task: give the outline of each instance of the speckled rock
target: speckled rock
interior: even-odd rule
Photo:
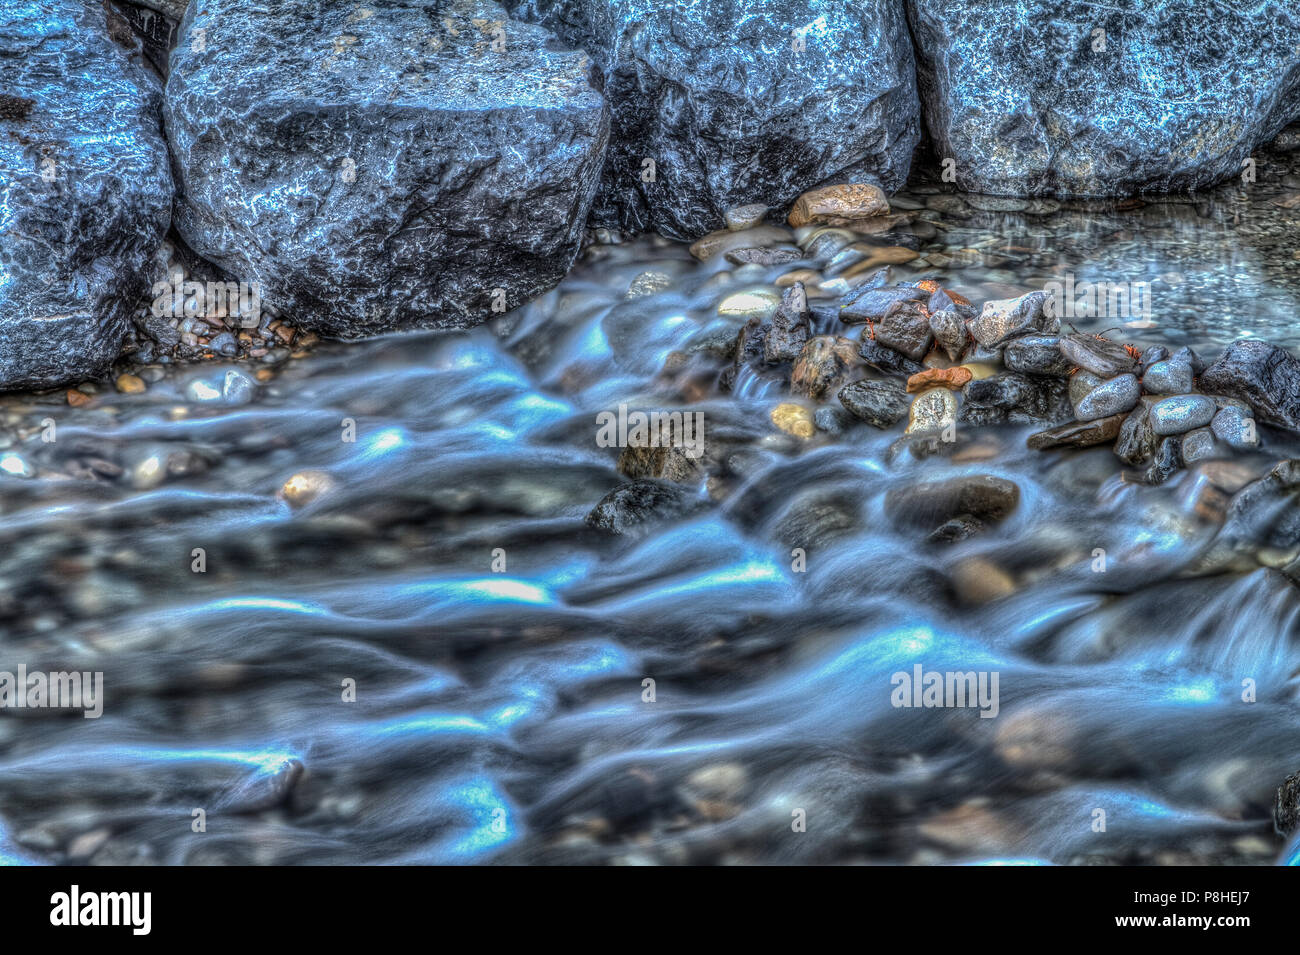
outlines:
[[[1027,446],[1032,450],[1044,450],[1060,447],[1088,447],[1113,441],[1118,434],[1126,415],[1119,414],[1114,416],[1087,422],[1073,422],[1031,435],[1027,440]]]
[[[969,382],[963,389],[963,397],[959,419],[963,423],[982,425],[1016,424],[1051,425],[1069,420],[1073,413],[1068,398],[1068,386],[1065,380],[1021,375],[1016,373],[1003,373]]]
[[[1181,395],[1163,399],[1152,406],[1150,412],[1151,425],[1155,434],[1162,436],[1180,434],[1210,424],[1217,410],[1214,400],[1204,395]]]
[[[875,337],[878,342],[913,360],[919,360],[927,354],[933,341],[929,317],[921,303],[913,301],[899,301],[889,308],[875,329]]]
[[[1189,393],[1194,386],[1192,366],[1189,361],[1169,359],[1153,363],[1144,373],[1142,379],[1142,386],[1148,393],[1155,394],[1175,395]]]
[[[679,486],[650,480],[640,480],[619,485],[604,496],[586,517],[585,522],[588,526],[617,535],[637,538],[647,533],[656,521],[667,520],[685,513],[691,509],[693,502],[689,494]]]
[[[909,286],[874,287],[867,285],[849,294],[841,304],[840,315],[841,320],[847,323],[880,322],[891,307],[900,302],[923,302],[928,300],[930,294],[924,290]]]
[[[559,281],[575,257],[602,165],[609,125],[608,109],[589,79],[583,52],[565,50],[541,27],[507,21],[504,10],[489,0],[445,0],[435,5],[406,0],[358,5],[300,0],[251,5],[242,0],[192,2],[172,57],[166,95],[166,126],[181,180],[176,226],[191,247],[241,281],[261,283],[262,303],[292,315],[298,326],[346,338],[406,327],[469,327],[526,302]]]
[[[903,385],[895,379],[874,380],[870,379],[852,382],[841,389],[838,395],[840,403],[855,417],[881,429],[889,428],[908,416],[910,403]]]
[[[1147,463],[1154,455],[1157,442],[1156,436],[1150,425],[1149,412],[1150,399],[1143,399],[1125,418],[1119,430],[1114,447],[1114,451],[1117,457],[1126,464],[1136,467]]]
[[[1016,336],[1034,333],[1054,333],[1060,330],[1060,321],[1048,313],[1045,307],[1049,299],[1046,292],[1039,291],[1030,293],[1015,299],[985,301],[981,314],[970,323],[970,332],[977,342],[987,347],[994,347]]]
[[[160,123],[162,95],[125,23],[102,3],[85,0],[12,0],[0,4],[0,389],[47,387],[96,376],[118,357],[127,334],[133,305],[149,291],[150,263],[171,221],[173,182]]]
[[[1101,6],[1079,0],[906,0],[916,43],[924,112],[937,155],[954,159],[957,186],[972,192],[1019,196],[1107,196],[1198,188],[1241,173],[1243,160],[1300,114],[1300,89],[1294,81],[1300,66],[1300,10],[1284,4],[1207,3],[1202,0],[1118,0]]]
[[[1130,411],[1137,403],[1141,393],[1141,388],[1136,377],[1131,374],[1124,374],[1104,382],[1093,389],[1078,403],[1076,414],[1079,420],[1088,421]]]
[[[1185,434],[1182,439],[1181,450],[1185,466],[1189,466],[1198,461],[1205,460],[1215,457],[1217,453],[1217,448],[1214,435],[1210,428],[1203,427],[1191,431]]]
[[[569,44],[593,56],[613,111],[613,137],[595,213],[596,223],[690,239],[722,226],[728,207],[759,202],[782,208],[811,188],[833,182],[877,182],[891,192],[906,179],[920,124],[912,50],[903,8],[896,0],[864,0],[850,5],[821,0],[711,0],[690,4],[667,4],[654,0],[512,0],[516,16],[544,23]],[[647,181],[646,159],[653,160],[653,181]]]
[[[1237,398],[1249,402],[1261,420],[1300,430],[1300,362],[1285,349],[1261,341],[1240,340],[1233,343],[1201,376],[1200,387],[1206,393]]]
[[[1211,428],[1215,437],[1231,448],[1243,450],[1259,446],[1259,438],[1255,421],[1249,412],[1239,407],[1227,406],[1217,411],[1211,422]]]
[[[892,349],[865,335],[859,342],[858,355],[866,364],[884,373],[909,377],[923,370],[923,366],[918,362],[904,356]]]
[[[1135,369],[1137,362],[1120,344],[1091,335],[1075,333],[1061,337],[1059,347],[1064,358],[1071,363],[1104,379],[1108,379],[1131,372]]]
[[[1067,376],[1072,366],[1059,349],[1059,338],[1054,336],[1025,336],[1008,341],[1003,353],[1003,360],[1010,370],[1033,375],[1063,377]]]
[[[1182,448],[1182,439],[1174,434],[1162,438],[1156,446],[1154,460],[1143,476],[1148,483],[1156,485],[1162,484],[1169,480],[1173,475],[1183,467]]]

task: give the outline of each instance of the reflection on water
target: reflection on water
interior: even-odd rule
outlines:
[[[1025,451],[1026,428],[989,429],[953,458],[888,459],[894,434],[861,426],[804,440],[774,430],[768,412],[786,396],[783,381],[749,373],[721,392],[717,348],[745,319],[716,313],[729,293],[767,287],[783,269],[695,262],[682,245],[650,239],[591,248],[562,288],[472,334],[412,336],[320,349],[285,365],[249,404],[226,407],[187,403],[185,381],[212,368],[170,371],[141,396],[103,395],[87,408],[68,408],[60,395],[5,398],[0,497],[0,669],[104,671],[105,715],[10,709],[0,721],[0,859],[9,862],[905,862],[998,861],[1152,863],[1297,861],[1268,821],[1275,787],[1300,765],[1298,590],[1281,571],[1257,564],[1208,567],[1201,558],[1223,513],[1202,471],[1154,489],[1125,483],[1109,450],[1065,455]],[[1295,176],[1278,157],[1256,183],[1189,200],[985,212],[920,182],[897,206],[917,215],[886,239],[920,255],[892,272],[897,281],[935,275],[976,301],[1060,281],[1151,282],[1150,316],[1075,320],[1080,329],[1122,325],[1126,341],[1191,343],[1206,353],[1243,334],[1296,344]],[[680,508],[633,538],[599,532],[583,518],[623,478],[596,439],[596,415],[620,406],[703,411],[710,449]],[[894,526],[884,502],[890,490],[961,473],[995,474],[1018,484],[1021,504],[996,530],[943,547]],[[924,669],[999,673],[1000,711],[893,707],[891,676]],[[1248,478],[1296,448],[1270,431],[1265,454],[1235,463]],[[818,331],[837,326],[828,275]]]

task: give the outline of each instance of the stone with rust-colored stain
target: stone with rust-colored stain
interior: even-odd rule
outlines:
[[[840,383],[847,369],[856,362],[856,344],[848,339],[829,336],[818,336],[809,340],[793,366],[790,385],[793,392],[815,398],[821,398]]]
[[[972,303],[967,298],[955,292],[942,287],[937,281],[930,279],[917,282],[915,287],[923,290],[932,294],[940,291],[947,295],[952,302],[958,305],[968,306]]]
[[[848,225],[857,220],[890,213],[890,207],[882,190],[876,186],[864,183],[853,183],[828,186],[811,190],[802,194],[796,202],[788,217],[789,224],[796,228],[813,223],[821,223],[829,225]]]
[[[907,393],[916,393],[931,387],[938,386],[946,387],[954,391],[959,390],[973,378],[971,371],[964,367],[959,366],[945,369],[932,368],[909,377],[907,384]]]

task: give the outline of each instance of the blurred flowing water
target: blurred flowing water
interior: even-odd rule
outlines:
[[[28,708],[0,713],[0,852],[7,861],[44,863],[833,862],[1272,863],[1287,854],[1268,817],[1277,785],[1300,766],[1298,590],[1267,565],[1206,572],[1199,559],[1218,528],[1199,472],[1157,488],[1125,483],[1110,449],[1064,454],[1025,451],[1026,428],[989,429],[954,458],[889,458],[896,434],[862,426],[804,441],[775,430],[768,412],[788,395],[782,380],[743,375],[730,395],[715,387],[721,363],[695,345],[744,320],[716,314],[726,294],[769,285],[778,271],[693,260],[683,245],[648,238],[590,248],[561,288],[471,334],[405,336],[317,350],[283,364],[249,404],[228,407],[187,402],[184,383],[225,368],[171,369],[143,395],[104,394],[88,408],[68,408],[61,394],[4,398],[0,496],[0,671],[103,671],[104,716]],[[895,279],[935,276],[977,301],[1011,285],[1026,291],[1062,274],[1153,283],[1152,315],[1123,339],[1193,345],[1209,356],[1243,333],[1297,345],[1294,180],[1188,200],[994,213],[954,205],[913,225],[917,249],[966,259],[896,267]],[[686,490],[696,506],[631,538],[594,530],[583,518],[616,485],[618,449],[597,447],[596,415],[620,406],[703,411],[714,468]],[[942,548],[892,526],[882,502],[889,489],[966,472],[1002,475],[1021,487],[1019,509],[995,530]],[[894,708],[892,673],[996,670],[1001,693],[996,719],[971,708]],[[302,471],[329,475],[317,498],[296,509],[279,492]],[[1256,474],[1297,450],[1284,434],[1266,433],[1266,454],[1236,464]],[[665,276],[652,294],[628,297],[629,285],[647,270]],[[902,203],[928,209],[939,189],[920,182]],[[57,441],[39,440],[44,420],[57,423]],[[206,573],[192,572],[195,547],[206,553]]]

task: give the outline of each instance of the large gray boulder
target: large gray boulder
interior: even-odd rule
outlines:
[[[891,191],[904,182],[921,129],[912,50],[901,0],[694,0],[514,0],[518,15],[544,23],[567,42],[590,52],[599,66],[613,114],[613,135],[593,222],[638,231],[652,230],[687,240],[722,227],[726,208],[755,202],[783,208],[808,189],[830,181],[875,181]],[[653,161],[653,181],[647,181],[648,160]]]
[[[161,88],[144,63],[126,25],[96,0],[7,0],[0,4],[0,389],[49,387],[99,374],[119,355],[129,327],[131,310],[148,290],[148,268],[171,221],[172,180],[160,124]]]
[[[371,0],[363,5],[347,0],[205,0],[190,5],[171,62],[166,105],[167,128],[180,176],[176,228],[192,248],[242,282],[259,284],[263,304],[291,314],[296,325],[347,338],[404,327],[468,327],[527,301],[558,282],[577,253],[608,137],[608,110],[588,79],[582,52],[563,50],[542,28],[512,21],[489,0]]]
[[[1104,4],[1073,0],[906,0],[915,40],[926,121],[939,158],[955,160],[956,185],[968,191],[1017,196],[1108,196],[1198,188],[1243,172],[1243,160],[1300,114],[1300,8],[1288,3],[1239,3],[1228,0],[1117,0]]]

